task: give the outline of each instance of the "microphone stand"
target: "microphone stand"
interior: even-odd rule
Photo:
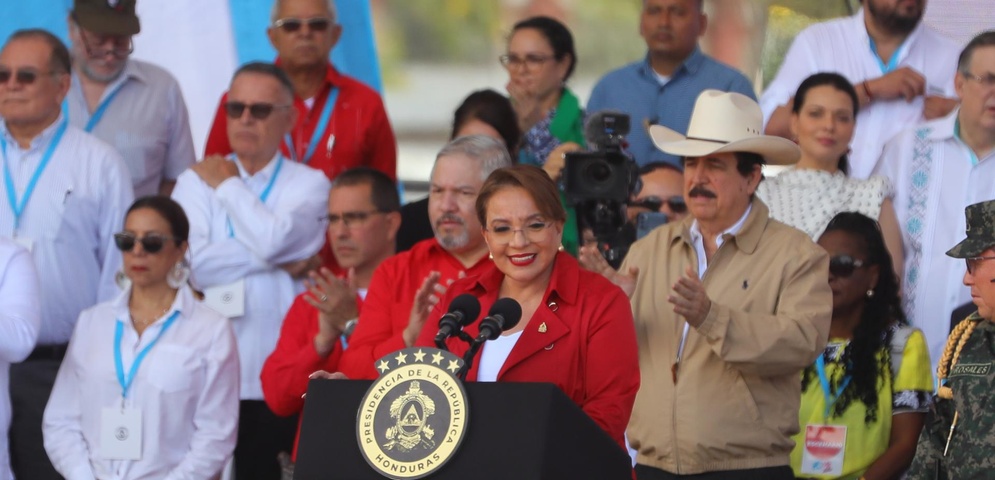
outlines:
[[[464,354],[463,358],[464,364],[456,375],[461,381],[465,381],[466,376],[472,366],[474,358],[483,344],[488,339],[484,338],[480,338],[476,339],[471,339],[470,344],[470,349]],[[467,335],[468,339],[469,335]]]

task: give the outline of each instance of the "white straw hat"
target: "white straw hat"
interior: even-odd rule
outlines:
[[[657,148],[666,153],[684,157],[696,157],[725,152],[749,152],[761,155],[769,165],[788,165],[797,162],[801,152],[795,143],[780,137],[763,135],[763,117],[759,105],[753,100],[742,94],[709,89],[702,92],[696,100],[686,136],[663,126],[653,125],[648,131]]]

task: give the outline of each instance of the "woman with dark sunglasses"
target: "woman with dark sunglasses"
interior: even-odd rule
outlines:
[[[771,217],[805,232],[814,239],[818,239],[828,223],[837,213],[848,211],[859,212],[880,222],[882,232],[898,278],[902,278],[904,264],[901,235],[894,209],[886,195],[889,187],[885,178],[876,176],[866,179],[851,178],[848,174],[848,154],[856,126],[855,121],[859,107],[858,97],[854,88],[847,79],[835,73],[817,73],[802,82],[793,98],[790,128],[802,153],[798,163],[773,177],[765,179],[758,187],[756,193],[768,205]]]
[[[228,320],[199,302],[185,280],[189,271],[184,259],[190,225],[181,207],[167,196],[139,198],[128,210],[123,231],[114,237],[122,255],[126,289],[114,300],[97,305],[81,313],[44,414],[43,431],[45,448],[56,469],[66,478],[213,478],[219,475],[234,451],[238,419],[239,365],[233,330]]]
[[[817,242],[831,255],[829,281],[833,294],[833,312],[829,341],[823,354],[802,375],[802,396],[799,415],[800,431],[794,438],[796,445],[791,456],[793,470],[799,478],[858,478],[872,480],[897,478],[912,461],[933,385],[925,339],[921,331],[908,326],[900,302],[898,284],[877,222],[859,213],[845,212],[835,215]]]

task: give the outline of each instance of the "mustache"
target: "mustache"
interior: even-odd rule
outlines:
[[[716,198],[716,194],[713,192],[703,187],[699,186],[695,186],[689,191],[688,196],[693,198],[694,197],[700,197],[698,196],[709,198]]]
[[[443,222],[454,222],[460,224],[461,226],[465,226],[465,221],[460,217],[454,214],[445,214],[437,219],[435,224],[437,226]]]

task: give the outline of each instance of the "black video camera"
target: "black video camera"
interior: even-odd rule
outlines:
[[[571,152],[566,155],[563,177],[563,185],[567,203],[575,207],[579,218],[580,228],[586,227],[591,228],[608,261],[614,268],[618,267],[634,238],[626,230],[626,203],[637,187],[638,170],[634,161],[624,153],[622,147],[630,126],[629,116],[621,112],[603,111],[590,116],[585,127],[585,135],[590,151],[582,152]],[[583,239],[583,231],[578,234]]]

